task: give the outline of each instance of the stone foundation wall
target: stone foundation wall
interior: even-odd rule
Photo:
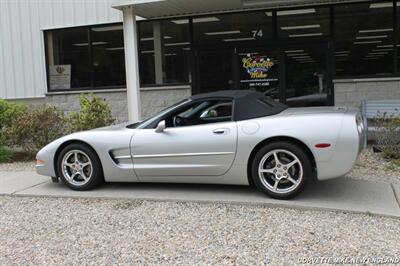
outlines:
[[[62,111],[67,114],[74,111],[78,111],[80,109],[79,102],[78,98],[80,94],[86,94],[84,92],[77,93],[49,94],[42,98],[19,99],[11,101],[21,102],[31,106],[43,105],[44,104],[53,105]],[[128,121],[126,90],[118,90],[114,91],[96,92],[92,94],[96,95],[96,96],[106,100],[110,107],[113,117],[115,117],[118,123]]]
[[[334,80],[335,106],[343,106],[360,107],[363,100],[381,100],[400,99],[400,78],[376,78],[372,79],[358,79]]]
[[[144,119],[191,95],[191,89],[187,87],[182,88],[149,88],[141,89],[141,106],[142,118]],[[55,106],[67,114],[74,111],[78,111],[80,107],[78,99],[79,95],[87,92],[78,92],[76,93],[63,93],[49,94],[44,97],[38,98],[32,98],[9,100],[11,101],[24,103],[31,106],[36,106],[46,104],[53,105]],[[109,104],[113,117],[115,117],[118,123],[127,122],[128,120],[127,95],[126,90],[108,90],[110,91],[98,92],[94,92],[93,94],[105,100]]]

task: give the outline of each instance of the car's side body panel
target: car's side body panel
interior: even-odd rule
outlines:
[[[173,177],[190,176],[220,176],[227,172],[230,168],[234,160],[236,152],[237,134],[236,122],[223,122],[192,126],[172,128],[168,128],[158,134],[154,129],[142,129],[137,131],[134,135],[131,142],[131,148],[135,171],[140,180],[145,182],[166,181],[169,177]]]

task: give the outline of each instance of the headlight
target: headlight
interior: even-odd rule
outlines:
[[[45,164],[46,163],[42,160],[38,159],[36,159],[36,166],[40,166]]]

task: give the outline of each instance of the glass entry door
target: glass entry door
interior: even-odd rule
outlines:
[[[197,49],[196,54],[196,69],[194,93],[202,93],[230,89],[246,89],[258,91],[276,100],[293,107],[333,105],[332,92],[333,92],[332,77],[333,66],[330,56],[328,42],[311,43],[299,44],[275,46],[247,46],[228,47],[224,49]]]
[[[286,84],[284,92],[287,105],[295,107],[308,106],[323,106],[330,105],[331,85],[332,84],[330,72],[327,61],[329,60],[327,51],[328,45],[320,44],[322,45],[308,46],[305,45],[293,46],[285,50],[285,68]]]
[[[319,43],[314,45],[305,44],[305,45],[284,46],[267,48],[253,47],[240,49],[237,53],[236,59],[238,71],[236,82],[237,88],[244,89],[257,90],[272,98],[283,102],[292,107],[311,106],[321,106],[332,105],[331,97],[332,91],[331,69],[328,68],[328,43]]]
[[[240,51],[237,54],[239,71],[238,72],[238,88],[243,89],[247,89],[259,91],[275,99],[280,100],[281,96],[280,89],[280,80],[281,82],[280,72],[281,52],[274,50],[252,48],[238,50]]]

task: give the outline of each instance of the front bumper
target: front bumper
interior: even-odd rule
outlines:
[[[46,146],[38,152],[36,156],[36,160],[37,162],[35,166],[36,170],[36,172],[40,175],[55,177],[56,175],[54,167],[54,160],[53,153],[48,150],[47,146]]]

